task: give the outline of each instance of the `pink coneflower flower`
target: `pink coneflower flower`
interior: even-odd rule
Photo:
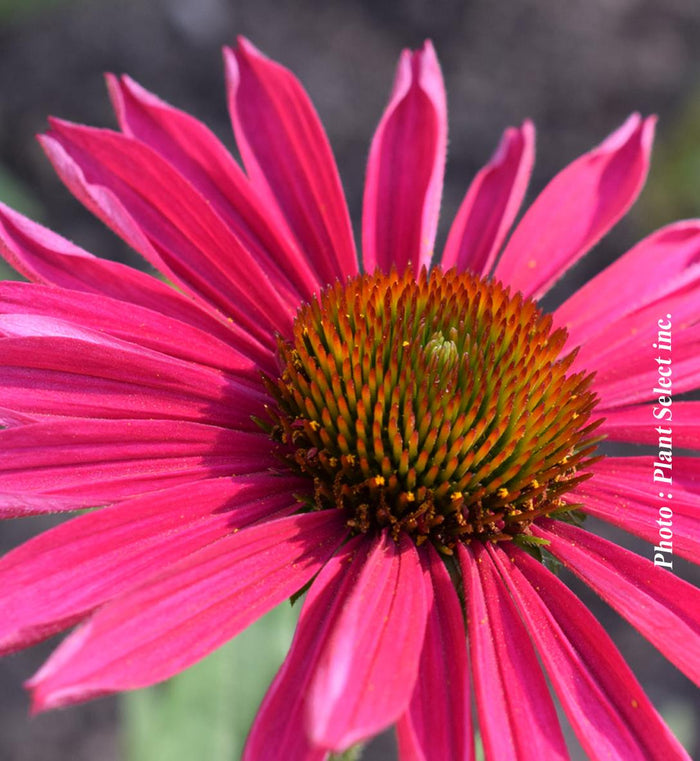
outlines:
[[[316,113],[294,76],[244,42],[226,54],[229,106],[245,173],[204,126],[126,79],[108,79],[121,133],[54,121],[41,144],[70,190],[172,284],[94,256],[3,206],[0,227],[5,258],[32,282],[0,284],[2,366],[0,494],[3,517],[99,507],[37,537],[5,556],[0,567],[0,648],[8,654],[78,624],[29,684],[37,711],[163,681],[211,652],[275,605],[308,586],[291,652],[264,700],[247,742],[245,759],[323,759],[396,724],[401,759],[473,759],[472,695],[487,759],[554,759],[568,756],[547,680],[591,759],[687,759],[599,622],[540,559],[554,557],[586,582],[697,684],[700,679],[700,594],[673,573],[576,525],[589,513],[658,545],[659,489],[652,483],[653,457],[596,458],[598,440],[654,443],[655,340],[668,320],[673,326],[673,394],[698,387],[700,221],[678,222],[648,237],[547,316],[535,302],[610,229],[636,199],[647,173],[654,121],[636,116],[550,181],[505,243],[522,201],[533,161],[534,133],[531,123],[507,130],[495,155],[471,184],[439,256],[433,255],[446,147],[445,93],[432,45],[401,57],[391,98],[372,142],[365,189],[361,256],[357,255],[335,162]],[[695,459],[680,457],[672,466],[673,553],[693,560],[698,556],[700,493]],[[677,446],[697,447],[700,413],[697,402],[673,402],[673,432]]]

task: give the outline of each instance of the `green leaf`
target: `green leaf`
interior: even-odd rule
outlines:
[[[532,535],[526,534],[518,534],[513,537],[514,543],[521,546],[531,546],[538,547],[547,546],[550,544],[550,540]]]
[[[550,552],[544,549],[541,552],[541,561],[545,567],[553,573],[558,576],[563,568],[563,564]]]
[[[122,701],[124,761],[191,761],[196,758],[205,761],[234,761],[240,757],[247,734],[262,697],[288,651],[298,614],[297,610],[286,604],[278,607],[210,656],[164,684],[124,695]]]
[[[302,598],[311,586],[316,577],[311,579],[302,587],[289,598],[289,603],[293,606]]]
[[[550,513],[550,517],[555,517],[560,521],[579,527],[583,527],[587,516],[581,509],[578,509],[578,505],[568,504]]]
[[[543,562],[542,547],[546,546],[550,541],[529,535],[523,534],[519,534],[513,537],[513,543],[532,557],[539,562]]]
[[[341,753],[336,754],[334,753],[330,754],[328,761],[358,761],[361,757],[364,747],[362,744],[358,744]]]
[[[485,754],[482,740],[480,732],[476,728],[474,731],[475,753],[475,761],[485,761]]]

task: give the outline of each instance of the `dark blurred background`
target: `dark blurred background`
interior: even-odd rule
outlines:
[[[45,129],[48,113],[92,125],[114,126],[101,72],[126,72],[162,97],[203,119],[231,146],[219,47],[242,34],[296,72],[313,98],[334,147],[356,227],[360,216],[364,165],[371,136],[386,100],[401,47],[419,45],[427,36],[433,39],[442,63],[449,98],[450,141],[439,246],[470,179],[492,153],[504,128],[530,116],[538,127],[537,161],[529,197],[566,163],[601,140],[635,110],[659,115],[657,147],[648,187],[634,210],[564,282],[557,293],[566,293],[657,226],[700,212],[700,2],[693,0],[484,0],[317,2],[276,3],[271,0],[157,0],[153,2],[92,0],[0,0],[0,200],[9,202],[97,254],[137,263],[135,256],[75,202],[55,177],[32,135]],[[0,761],[116,761],[122,757],[117,700],[110,699],[29,720],[21,684],[39,665],[51,648],[42,646],[0,662]],[[698,694],[686,679],[588,591],[576,588],[602,618],[654,701],[690,749],[698,753]],[[6,549],[48,525],[38,520],[3,525],[0,540]],[[391,742],[383,737],[364,758],[392,758]],[[678,575],[697,581],[697,573],[679,561]],[[625,539],[625,544],[648,556],[648,546]]]

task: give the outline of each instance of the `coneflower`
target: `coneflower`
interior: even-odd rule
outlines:
[[[586,530],[588,513],[658,543],[654,457],[600,457],[599,440],[652,443],[654,410],[668,407],[639,352],[673,331],[673,394],[698,387],[700,221],[679,222],[649,236],[547,316],[536,301],[625,214],[642,187],[648,168],[654,121],[636,116],[550,181],[503,246],[523,198],[535,153],[531,123],[507,130],[495,155],[472,182],[440,255],[433,255],[446,147],[445,93],[432,45],[402,55],[391,99],[372,142],[365,191],[361,256],[357,255],[337,170],[321,124],[297,79],[245,42],[226,54],[229,105],[245,173],[206,127],[125,79],[108,79],[121,133],[55,121],[40,142],[70,190],[173,284],[96,257],[2,205],[0,239],[7,260],[31,281],[0,283],[0,515],[6,517],[94,508],[13,550],[0,563],[0,649],[7,654],[77,625],[30,683],[35,711],[163,681],[205,656],[281,601],[306,591],[292,648],[261,707],[244,751],[247,761],[324,759],[396,724],[401,759],[473,759],[472,694],[487,760],[568,758],[546,676],[590,758],[649,761],[689,758],[655,710],[601,625],[543,561],[557,559],[585,581],[697,684],[700,680],[700,594],[663,565],[636,555]],[[696,561],[699,542],[697,460],[686,456],[658,469],[673,508],[673,553]],[[698,402],[673,402],[678,444],[698,448]]]

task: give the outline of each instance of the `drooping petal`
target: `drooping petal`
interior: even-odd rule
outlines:
[[[533,123],[526,121],[518,128],[507,128],[492,159],[475,177],[461,205],[450,230],[441,263],[444,270],[454,267],[461,271],[468,270],[483,276],[488,275],[519,209],[526,191],[534,161],[535,133]]]
[[[82,619],[95,608],[191,553],[220,538],[257,520],[296,507],[289,490],[301,487],[296,479],[238,479],[220,478],[176,487],[81,516],[43,533],[4,556],[0,562],[0,582],[3,592],[0,602],[0,653],[5,654],[28,646]]]
[[[652,474],[656,457],[641,456],[639,457],[607,457],[591,466],[591,470],[595,475],[591,482],[597,484],[603,483],[612,484],[618,481],[622,488],[627,487],[633,488],[637,491],[644,491],[645,476]],[[697,458],[677,456],[673,458],[672,469],[674,498],[679,497],[689,502],[700,506],[700,472]],[[576,491],[583,489],[588,482],[584,482],[576,487]],[[661,487],[664,492],[667,488]]]
[[[695,563],[700,555],[700,504],[689,503],[674,498],[671,504],[664,498],[659,498],[659,493],[625,492],[622,484],[600,485],[595,480],[563,497],[570,504],[575,504],[586,513],[617,526],[649,542],[653,557],[660,551],[659,563],[668,568],[672,568],[674,555],[679,555]],[[659,508],[670,506],[673,512],[671,521],[673,534],[671,543],[673,554],[667,555],[663,553],[664,547],[660,545],[659,530],[669,518],[667,512],[665,518],[660,515]],[[654,550],[658,545],[662,549]]]
[[[513,597],[564,710],[583,748],[593,761],[651,761],[690,760],[687,754],[657,713],[607,633],[593,615],[567,587],[537,561],[509,542],[503,548],[510,560],[504,560],[502,552],[489,551]]]
[[[700,590],[654,563],[589,532],[557,521],[545,520],[532,528],[533,534],[549,541],[548,550],[593,589],[636,628],[661,652],[692,680],[700,686]]]
[[[700,282],[700,220],[690,220],[671,224],[655,232],[643,240],[580,288],[555,311],[555,324],[567,326],[571,346],[582,344],[609,325],[613,325],[623,316],[634,312],[652,302],[665,298],[690,282]]]
[[[402,760],[415,759],[419,761],[443,761],[448,758],[457,761],[472,761],[474,752],[469,693],[469,668],[466,649],[466,638],[460,601],[448,572],[444,564],[430,543],[420,550],[422,559],[429,571],[426,583],[432,584],[433,602],[428,614],[425,641],[421,655],[418,676],[409,708],[397,724],[399,755]]]
[[[477,542],[470,549],[458,544],[458,554],[464,586],[471,661],[477,710],[485,756],[488,761],[510,758],[520,761],[547,759],[568,759],[566,747],[549,691],[526,630],[503,583],[499,578],[487,551]]]
[[[40,315],[78,324],[83,327],[172,357],[230,372],[235,375],[253,379],[259,374],[259,366],[236,350],[231,344],[192,324],[140,305],[130,304],[126,307],[125,302],[107,296],[20,282],[0,282],[0,314],[15,314]],[[178,341],[173,340],[174,335],[178,336]]]
[[[345,599],[341,610],[326,641],[308,691],[307,731],[313,744],[331,750],[343,750],[389,726],[406,710],[415,684],[426,625],[427,610],[430,603],[419,557],[413,542],[404,534],[397,545],[385,529],[373,543],[371,551],[355,583]]]
[[[325,642],[332,632],[336,619],[341,613],[343,605],[367,560],[372,545],[362,536],[357,536],[344,545],[325,565],[311,586],[306,596],[289,654],[262,702],[248,737],[242,761],[275,761],[279,759],[280,748],[284,748],[285,761],[322,761],[328,752],[324,749],[312,746],[304,728],[308,688]]]
[[[647,174],[655,121],[653,117],[643,120],[635,113],[624,124],[597,147],[568,166],[551,181],[531,206],[514,232],[495,270],[495,277],[526,296],[539,298],[621,218],[639,194]]]
[[[298,302],[272,270],[265,270],[243,246],[203,196],[154,151],[144,144],[119,133],[52,120],[50,132],[41,137],[41,143],[58,173],[77,198],[156,267],[187,292],[198,297],[233,319],[264,344],[273,344],[270,334],[276,330],[286,332]]]
[[[120,125],[125,134],[137,138],[155,150],[181,173],[211,204],[255,258],[278,270],[295,288],[302,300],[308,300],[321,285],[298,248],[278,229],[265,206],[232,156],[214,134],[202,123],[190,115],[167,104],[126,76],[118,78],[108,74],[107,82]]]
[[[661,490],[647,486],[648,480],[654,469],[654,459],[649,457],[630,457],[620,458],[608,457],[592,466],[594,477],[583,482],[563,498],[570,502],[579,504],[586,513],[611,523],[649,542],[651,547],[658,545],[660,538],[659,531],[668,519],[659,513],[661,507],[670,507],[672,511],[672,542],[673,552],[695,563],[700,556],[700,473],[697,460],[693,458],[674,457],[672,499],[668,499],[669,487],[660,483]]]
[[[624,345],[618,347],[613,361],[599,359],[589,365],[588,370],[597,372],[592,387],[599,395],[601,400],[597,408],[599,412],[624,406],[657,399],[671,391],[671,386],[665,386],[657,382],[658,373],[654,376],[654,358],[639,351],[642,347],[648,351],[653,351],[653,345],[646,342],[632,341]],[[673,337],[672,393],[677,395],[697,388],[700,384],[700,363],[697,359],[700,354],[700,323],[677,331]],[[665,358],[667,353],[656,350],[655,355]]]
[[[322,283],[329,283],[357,273],[357,261],[348,211],[334,158],[323,127],[304,89],[290,71],[264,56],[247,39],[239,38],[237,50],[224,49],[230,110],[237,143],[248,175],[254,187],[265,201],[285,222]]]
[[[105,295],[128,304],[135,304],[189,324],[239,348],[242,352],[264,365],[270,362],[272,354],[235,325],[217,317],[212,313],[155,278],[119,263],[95,257],[62,237],[0,203],[0,252],[14,268],[30,280],[84,293]]]
[[[185,421],[157,420],[125,420],[81,419],[77,426],[74,419],[65,418],[0,430],[0,450],[4,455],[0,463],[0,517],[70,509],[77,509],[112,503],[167,487],[209,478],[263,472],[278,465],[270,452],[270,441],[267,435],[247,433]]]
[[[633,405],[628,407],[605,410],[605,419],[598,430],[610,440],[653,445],[658,445],[659,435],[657,428],[665,429],[668,436],[668,428],[672,427],[673,443],[678,447],[693,449],[700,449],[700,402],[686,401],[674,401],[671,408],[656,404]]]
[[[447,134],[446,99],[441,71],[432,45],[428,40],[419,52],[403,51],[399,62],[391,98],[374,135],[369,156],[363,206],[363,256],[364,270],[370,273],[378,269],[387,272],[395,265],[400,275],[411,261],[416,271],[422,266],[428,266],[432,257],[442,191]]]
[[[185,558],[139,588],[115,598],[68,638],[29,683],[35,711],[69,704],[107,693],[146,686],[167,678],[193,664],[230,639],[273,607],[302,587],[323,565],[342,541],[344,532],[342,511],[321,511],[268,521],[234,533]]]
[[[259,430],[250,416],[262,413],[265,397],[261,388],[212,369],[174,358],[52,318],[43,316],[0,314],[0,355],[4,358],[0,370],[0,402],[8,407],[29,414],[57,416],[188,420],[252,431]]]
[[[599,324],[600,331],[580,346],[571,368],[571,372],[588,371],[606,368],[610,363],[625,362],[639,354],[641,349],[653,348],[658,341],[658,335],[662,324],[667,328],[671,319],[670,328],[677,337],[688,328],[697,326],[700,321],[700,313],[697,308],[700,279],[700,271],[695,277],[689,269],[687,277],[681,276],[677,281],[678,287],[636,311],[604,326]],[[652,361],[661,355],[655,352]],[[570,341],[568,346],[573,347]]]

